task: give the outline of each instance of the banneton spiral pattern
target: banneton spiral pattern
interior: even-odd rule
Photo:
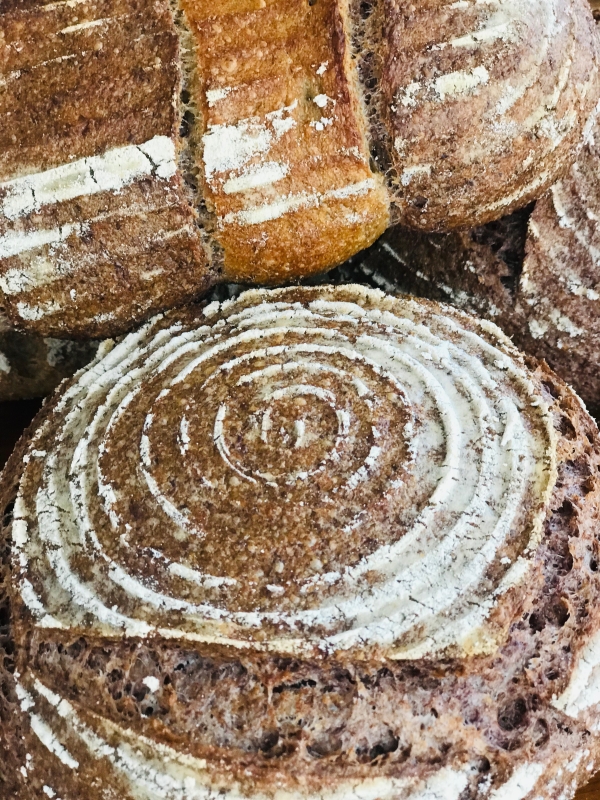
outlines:
[[[395,299],[360,286],[246,292],[239,299],[157,318],[108,352],[73,382],[32,439],[14,513],[13,536],[21,598],[43,628],[75,628],[106,636],[159,636],[295,653],[376,650],[394,658],[415,658],[440,652],[475,653],[492,650],[509,622],[506,612],[523,591],[555,478],[555,442],[549,411],[524,363],[496,327],[431,304]]]

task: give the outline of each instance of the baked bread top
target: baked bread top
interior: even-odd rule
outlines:
[[[420,4],[334,0],[241,0],[216,4],[201,0],[182,0],[179,7],[162,0],[70,0],[57,3],[4,3],[1,19],[6,80],[1,100],[6,118],[0,160],[0,284],[13,322],[46,335],[107,336],[125,330],[157,310],[186,301],[218,279],[275,284],[329,268],[372,243],[394,219],[425,229],[470,225],[497,217],[543,193],[572,162],[600,95],[598,45],[587,0],[490,0],[484,3]]]
[[[495,326],[433,303],[395,299],[360,286],[247,291],[239,299],[159,316],[102,356],[49,403],[3,473],[0,492],[4,512],[6,630],[0,736],[17,798],[42,785],[67,800],[93,784],[99,797],[209,798],[220,790],[226,797],[462,798],[554,798],[557,781],[568,794],[599,762],[594,671],[600,617],[597,540],[600,452],[598,430],[575,395],[544,366],[525,360]]]

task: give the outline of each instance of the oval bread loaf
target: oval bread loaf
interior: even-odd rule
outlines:
[[[8,797],[77,800],[94,791],[94,800],[208,800],[215,797],[255,800],[567,800],[600,764],[598,668],[600,655],[599,499],[600,435],[575,394],[543,364],[524,358],[495,326],[432,302],[397,299],[357,286],[250,291],[237,299],[159,316],[98,359],[47,404],[0,479],[0,576],[0,772]]]
[[[426,230],[476,224],[502,215],[542,194],[572,162],[600,94],[598,44],[587,0],[501,0],[411,3],[397,0],[180,0],[61,0],[54,2],[3,0],[0,19],[4,76],[0,101],[6,121],[0,139],[0,285],[7,311],[16,326],[46,335],[105,337],[131,327],[154,312],[186,301],[219,279],[276,284],[330,268],[373,242],[394,219]]]

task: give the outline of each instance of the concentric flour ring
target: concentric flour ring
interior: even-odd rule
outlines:
[[[361,287],[251,291],[222,305],[158,318],[114,348],[72,383],[33,440],[15,509],[14,536],[22,599],[44,627],[84,627],[105,635],[160,636],[297,652],[377,648],[396,658],[413,658],[438,652],[486,652],[504,631],[496,621],[503,603],[520,593],[536,548],[555,475],[555,443],[549,411],[519,357],[497,329],[435,306],[389,298]]]

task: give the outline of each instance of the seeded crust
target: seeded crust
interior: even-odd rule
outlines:
[[[597,367],[600,348],[600,329],[598,323],[598,298],[600,290],[595,262],[599,240],[596,219],[600,205],[600,183],[598,176],[600,128],[596,126],[579,159],[566,178],[556,184],[546,196],[528,207],[489,225],[449,234],[417,234],[399,226],[387,232],[379,242],[340,273],[344,275],[356,268],[364,275],[379,274],[389,288],[444,301],[494,321],[525,351],[548,362],[578,392],[594,415],[600,414],[600,378]]]
[[[45,336],[104,338],[130,329],[153,313],[199,297],[217,280],[278,284],[328,270],[373,243],[393,220],[421,229],[438,230],[486,222],[538,198],[572,163],[600,94],[597,39],[586,0],[501,0],[467,6],[430,1],[419,6],[393,0],[233,0],[217,4],[204,0],[79,0],[75,3],[5,2],[0,8],[6,83],[0,99],[7,122],[0,136],[0,284],[7,312],[16,326]]]
[[[0,484],[2,576],[0,600],[0,721],[0,778],[3,798],[49,797],[44,785],[64,800],[75,800],[90,794],[102,800],[132,797],[125,783],[118,785],[103,758],[91,759],[87,751],[68,740],[69,754],[80,763],[74,770],[43,746],[32,730],[22,697],[17,697],[15,683],[30,668],[50,690],[60,693],[87,721],[101,716],[136,734],[209,761],[215,774],[241,776],[242,795],[260,790],[269,798],[277,788],[293,791],[301,787],[319,799],[343,777],[359,781],[382,776],[404,777],[417,793],[399,791],[397,797],[478,800],[485,798],[568,800],[600,764],[600,739],[596,705],[575,718],[557,709],[554,703],[566,688],[587,644],[600,628],[600,598],[598,520],[600,513],[600,440],[596,426],[572,391],[543,364],[528,358],[531,379],[550,409],[557,438],[558,471],[525,601],[511,621],[507,638],[493,653],[480,657],[427,659],[405,662],[378,657],[362,659],[271,655],[207,644],[195,646],[158,637],[120,639],[30,626],[20,600],[17,627],[10,560],[14,502],[30,437],[53,415],[61,394],[49,402],[24,436],[3,473]],[[466,769],[465,785],[453,794],[452,776],[457,769]],[[436,774],[446,776],[443,790],[434,782]],[[466,324],[466,318],[448,309],[448,315]]]
[[[97,346],[96,342],[76,342],[67,340],[47,339],[34,335],[21,333],[13,330],[0,310],[0,402],[13,400],[28,399],[48,395],[65,377],[71,377],[73,373],[88,363],[96,352]]]

